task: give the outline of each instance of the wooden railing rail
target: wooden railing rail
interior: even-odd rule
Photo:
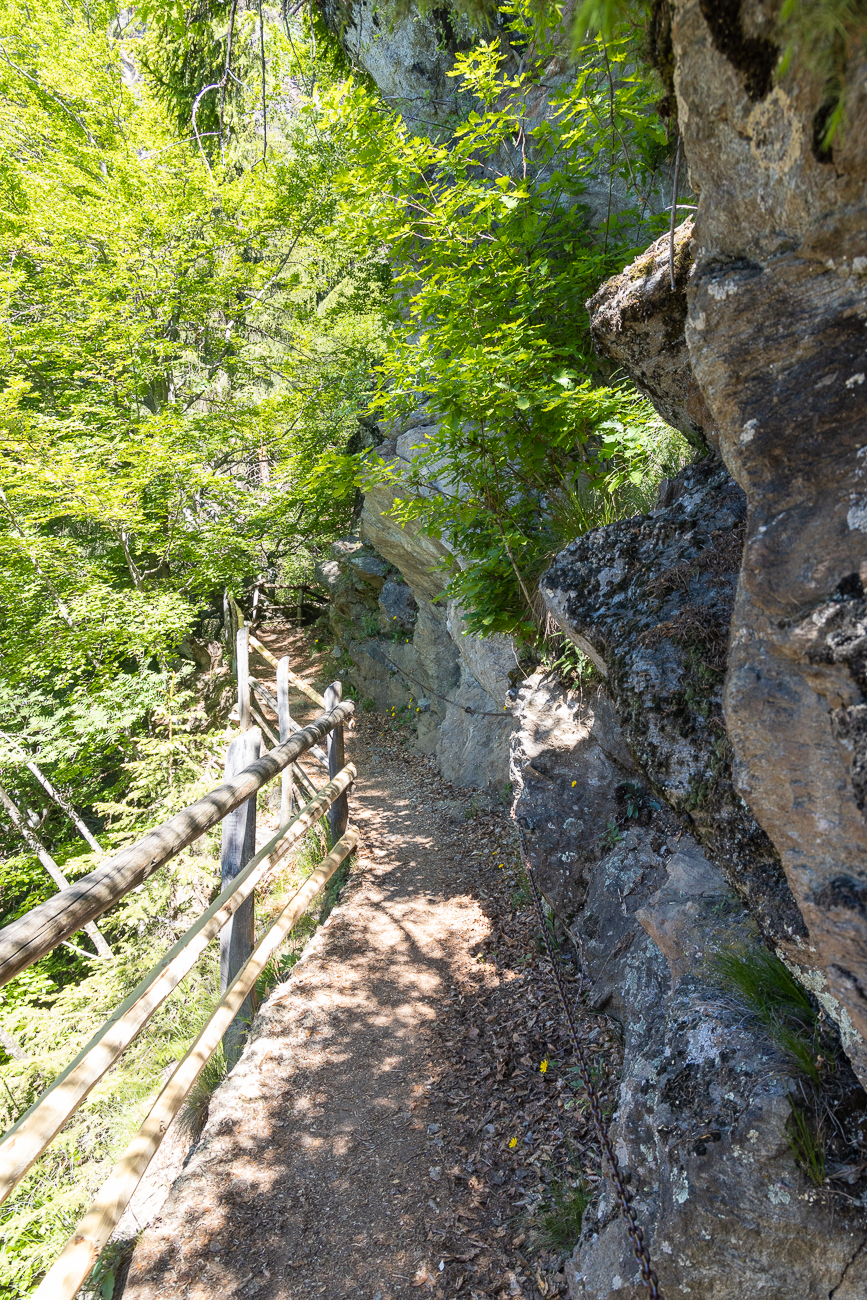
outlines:
[[[34,1294],[33,1300],[72,1300],[96,1262],[169,1127],[208,1058],[216,1048],[260,974],[312,900],[358,843],[358,832],[353,828],[339,841],[258,942],[256,947],[225,993],[212,1016],[161,1091],[140,1129],[128,1146],[74,1234]]]
[[[0,987],[122,899],[126,894],[245,801],[313,745],[349,719],[354,711],[353,701],[345,701],[255,761],[239,775],[228,780],[129,847],[112,856],[94,870],[0,930]]]
[[[0,1204],[11,1194],[91,1091],[190,971],[213,939],[220,935],[221,999],[196,1040],[165,1084],[141,1127],[72,1238],[35,1293],[36,1300],[74,1300],[202,1068],[222,1040],[227,1067],[231,1069],[240,1054],[255,1009],[254,982],[312,900],[358,843],[358,831],[347,826],[347,794],[357,770],[344,762],[344,725],[355,711],[352,701],[343,702],[340,681],[329,686],[324,699],[251,637],[249,643],[278,667],[278,700],[262,687],[258,691],[279,714],[280,741],[261,756],[261,733],[249,726],[253,715],[248,667],[248,628],[241,625],[236,638],[240,733],[229,746],[223,783],[136,842],[99,864],[94,870],[0,931],[0,986],[100,916],[172,858],[218,823],[222,823],[221,893],[136,986],[68,1066],[0,1140]],[[326,813],[330,815],[333,848],[259,939],[255,940],[254,891],[272,865],[272,855],[294,844]],[[266,845],[256,851],[257,792],[282,772],[280,826]],[[301,729],[291,719],[288,702],[289,679],[326,707],[324,715]],[[317,792],[296,760],[326,737],[329,783]],[[293,770],[314,795],[292,819]]]
[[[136,986],[80,1052],[5,1135],[0,1143],[0,1205],[6,1199],[89,1093],[190,970],[218,932],[251,895],[269,868],[269,858],[279,844],[284,849],[297,842],[348,788],[357,772],[350,763],[309,802],[288,825],[281,826],[230,884]]]
[[[252,689],[269,708],[279,716],[279,700],[254,676],[249,674],[249,681]],[[317,745],[310,746],[310,752],[324,768],[328,765],[326,753]],[[290,733],[299,733],[303,728],[289,715],[287,722]]]

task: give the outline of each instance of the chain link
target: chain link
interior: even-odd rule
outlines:
[[[632,1196],[623,1179],[602,1113],[599,1096],[590,1074],[555,956],[539,890],[526,848],[523,831],[513,810],[512,817],[517,830],[521,856],[530,885],[552,973],[569,1030],[573,1052],[584,1089],[588,1099],[598,1138],[608,1164],[635,1258],[640,1271],[641,1281],[652,1300],[663,1300],[656,1274],[652,1267],[650,1256],[632,1204]]]

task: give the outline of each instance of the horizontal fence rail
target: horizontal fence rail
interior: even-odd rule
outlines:
[[[352,701],[343,702],[258,759],[237,776],[226,781],[132,845],[120,851],[85,876],[0,930],[0,987],[117,903],[132,889],[248,799],[318,741],[350,719],[355,707]]]
[[[174,856],[222,822],[221,889],[217,897],[134,988],[63,1071],[0,1140],[0,1205],[8,1198],[86,1098],[196,964],[213,939],[220,935],[221,998],[205,1025],[160,1092],[143,1123],[77,1229],[34,1293],[35,1300],[73,1300],[107,1243],[169,1127],[206,1063],[222,1041],[229,1069],[240,1054],[255,1008],[255,982],[308,906],[358,844],[358,830],[347,826],[347,793],[357,773],[353,764],[343,764],[343,732],[355,709],[352,701],[342,702],[340,681],[331,684],[324,699],[289,671],[287,656],[278,661],[241,626],[236,635],[241,734],[230,745],[226,761],[226,779],[209,793],[0,931],[0,986],[107,911]],[[326,814],[330,816],[333,848],[256,942],[253,895],[276,860]],[[271,750],[260,756],[261,733],[249,729],[251,714],[248,638],[260,655],[278,667],[278,701],[261,684],[253,682],[268,707],[277,706],[281,737]],[[260,850],[255,850],[257,791],[282,774],[279,829]],[[289,679],[324,708],[324,715],[302,728],[291,719],[288,702]],[[305,754],[327,764],[330,780],[318,791],[296,760]],[[293,818],[293,772],[310,797]],[[327,738],[327,759],[316,742]]]
[[[263,969],[316,895],[358,843],[358,831],[350,828],[268,928],[220,1001],[217,1008],[184,1058],[180,1061],[154,1103],[144,1123],[134,1137],[61,1254],[34,1294],[33,1300],[73,1300],[114,1230],[172,1121],[208,1060]]]
[[[279,844],[282,850],[301,839],[308,830],[348,788],[357,772],[350,763],[257,853],[233,881],[231,891],[223,891],[126,998],[84,1048],[0,1141],[0,1205],[10,1194],[81,1103],[189,971],[219,931],[254,890],[268,870],[270,855]]]

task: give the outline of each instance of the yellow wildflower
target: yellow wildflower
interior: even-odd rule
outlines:
[[[546,1073],[549,1063],[547,1059],[543,1059],[540,1064],[540,1071],[543,1075]]]
[[[517,1145],[517,1137],[513,1136],[508,1144],[510,1149],[514,1149]]]

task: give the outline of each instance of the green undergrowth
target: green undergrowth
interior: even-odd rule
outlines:
[[[771,951],[761,946],[742,944],[716,953],[710,969],[720,986],[733,995],[763,1026],[773,1040],[793,1064],[815,1084],[820,1081],[820,1026],[817,1011],[810,997],[779,958]]]

